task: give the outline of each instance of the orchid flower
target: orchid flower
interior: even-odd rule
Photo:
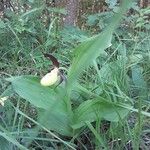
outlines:
[[[44,54],[43,55],[47,58],[48,58],[52,61],[54,68],[55,69],[51,70],[52,71],[48,73],[44,76],[42,78],[40,82],[42,86],[51,86],[58,82],[58,86],[64,79],[64,75],[60,72],[59,67],[59,63],[55,57],[50,54],[46,54],[48,53]]]

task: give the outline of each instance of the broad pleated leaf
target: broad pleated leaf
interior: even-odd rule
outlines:
[[[34,106],[45,109],[49,109],[52,106],[57,106],[56,104],[62,103],[62,100],[60,99],[58,93],[57,95],[53,88],[47,87],[42,86],[40,83],[40,79],[38,77],[28,76],[20,76],[18,77],[9,78],[8,81],[11,81],[12,83],[13,88],[17,94],[21,95],[20,96],[28,101],[34,105]]]
[[[96,99],[92,99],[94,100],[88,100],[83,103],[75,110],[74,115],[74,121],[75,121],[73,125],[71,126],[75,129],[79,128],[87,124],[85,123],[88,122],[93,122],[100,118],[100,119],[104,119],[113,122],[117,122],[121,119],[123,119],[128,113],[130,111],[125,108],[121,108],[123,107],[117,105],[117,104],[102,100]]]
[[[55,111],[52,111],[41,113],[40,117],[44,117],[43,121],[40,121],[40,123],[48,129],[51,130],[55,131],[60,134],[67,136],[71,136],[73,135],[73,131],[71,125],[70,127],[71,123],[71,118],[67,112],[57,111],[53,110]]]
[[[122,5],[120,8],[120,9],[112,19],[110,25],[102,32],[96,36],[93,37],[80,44],[76,49],[75,47],[75,53],[73,62],[69,70],[68,75],[68,90],[71,90],[74,83],[77,79],[81,72],[92,63],[92,61],[96,59],[101,53],[104,53],[104,50],[110,46],[111,46],[111,43],[112,35],[120,20],[123,14],[127,9],[129,5],[129,0],[125,0],[127,1],[123,1]]]
[[[41,123],[47,127],[48,129],[56,131],[64,135],[71,135],[72,133],[71,127],[69,126],[70,124],[71,119],[67,112],[66,107],[66,105],[64,101],[65,93],[61,87],[59,87],[54,90],[53,88],[41,86],[39,78],[31,76],[22,76],[18,77],[14,77],[7,80],[11,81],[14,91],[20,96],[31,103],[32,104],[37,107],[40,108],[44,109],[44,111],[42,111],[45,119]],[[42,115],[39,116],[42,117]]]

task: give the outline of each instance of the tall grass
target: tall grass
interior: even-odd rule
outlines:
[[[32,19],[40,14],[44,6],[32,9],[32,10],[19,16],[15,16],[16,22],[4,22],[1,36],[4,40],[0,40],[2,44],[1,55],[2,61],[0,62],[1,76],[0,84],[2,93],[0,97],[1,102],[5,96],[4,106],[0,105],[0,149],[94,149],[113,149],[111,150],[133,149],[138,150],[139,148],[149,150],[148,142],[149,126],[150,124],[149,119],[150,115],[149,110],[149,61],[149,44],[150,40],[149,36],[144,30],[145,24],[139,28],[132,29],[125,28],[125,32],[120,28],[124,22],[128,22],[129,17],[125,17],[125,13],[129,7],[129,1],[123,1],[118,13],[113,17],[108,26],[100,33],[89,38],[83,32],[79,33],[75,28],[75,33],[71,33],[71,38],[68,40],[69,31],[64,30],[61,35],[61,30],[57,25],[57,18],[53,18],[48,28],[45,28],[41,21],[36,19],[33,22],[37,25],[33,30],[27,25],[32,23]],[[59,68],[68,79],[58,86],[44,87],[40,84],[40,80],[46,73],[50,71],[52,63],[45,59],[42,53],[49,52],[56,56],[60,62],[61,67]],[[119,22],[124,15],[123,23]],[[53,53],[53,48],[57,49]],[[144,38],[141,37],[144,33]],[[126,34],[128,31],[130,35]]]

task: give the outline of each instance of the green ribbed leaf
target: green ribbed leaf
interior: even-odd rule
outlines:
[[[121,119],[122,119],[128,114],[129,110],[118,105],[114,103],[110,102],[107,101],[102,99],[103,100],[98,99],[94,99],[92,100],[88,100],[84,102],[75,110],[74,115],[74,121],[75,121],[73,125],[71,126],[75,129],[79,128],[87,124],[85,123],[88,122],[93,122],[100,118],[103,119],[113,122],[117,122]]]

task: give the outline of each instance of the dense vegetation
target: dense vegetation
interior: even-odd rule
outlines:
[[[96,150],[150,150],[150,62],[150,26],[149,22],[150,18],[150,8],[148,3],[142,1],[143,5],[138,1],[122,0],[122,2],[117,2],[117,0],[108,0],[98,1],[80,0],[78,5],[69,9],[72,6],[66,2],[59,3],[51,0],[47,1],[39,0],[5,0],[0,2],[0,97],[0,150],[25,150],[29,149],[42,150],[63,149]],[[79,9],[72,13],[68,14],[72,9]],[[49,77],[48,82],[46,76],[48,72]],[[44,78],[43,82],[40,81]]]

